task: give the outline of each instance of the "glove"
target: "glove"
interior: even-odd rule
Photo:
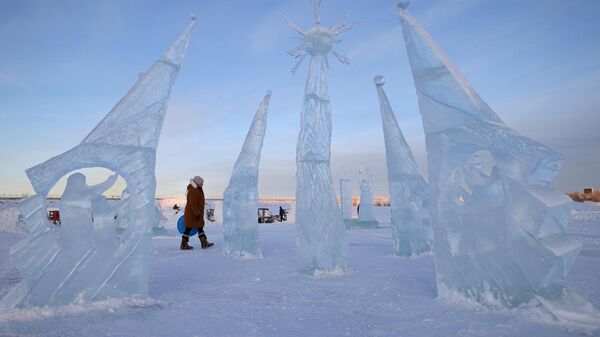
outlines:
[[[197,215],[195,218],[196,221],[200,221],[201,219],[201,215]]]

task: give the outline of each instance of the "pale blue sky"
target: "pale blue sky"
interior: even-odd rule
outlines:
[[[294,194],[295,150],[306,71],[306,64],[292,77],[289,70],[296,62],[285,53],[297,45],[296,35],[278,17],[281,11],[305,30],[314,23],[309,0],[109,1],[0,0],[0,195],[32,192],[24,170],[76,146],[132,86],[140,72],[145,71],[187,25],[189,14],[195,11],[199,17],[181,72],[172,94],[157,154],[157,196],[182,195],[190,175],[203,175],[208,196],[221,196],[254,113],[267,90],[273,91],[261,165],[260,189],[263,196],[289,196]],[[591,186],[600,187],[600,28],[600,0],[415,0],[410,8],[489,105],[511,127],[562,152],[567,158],[556,185],[564,191]],[[322,0],[322,24],[330,26],[350,9],[349,21],[360,23],[346,34],[337,50],[349,56],[355,67],[344,66],[330,57],[329,86],[333,112],[332,167],[336,181],[340,165],[356,183],[360,163],[368,163],[375,177],[374,194],[387,195],[385,160],[379,108],[372,78],[380,72],[387,78],[385,87],[400,125],[415,153],[421,170],[426,173],[424,139],[414,87],[398,20],[391,0]]]

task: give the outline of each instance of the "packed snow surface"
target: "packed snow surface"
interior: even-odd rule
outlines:
[[[581,331],[556,323],[534,308],[526,307],[510,310],[490,310],[461,298],[436,299],[435,275],[433,256],[407,259],[393,256],[390,222],[390,207],[375,207],[375,214],[382,227],[375,229],[352,229],[348,231],[348,269],[346,274],[334,277],[316,278],[299,272],[295,257],[295,232],[293,222],[260,224],[260,236],[264,259],[241,260],[224,257],[221,250],[222,232],[219,201],[214,202],[216,221],[207,225],[205,229],[210,240],[216,243],[215,249],[200,250],[198,240],[191,240],[194,251],[179,251],[180,238],[175,228],[175,221],[181,215],[171,208],[176,201],[182,207],[184,199],[164,199],[160,201],[169,235],[152,238],[149,300],[113,299],[92,303],[40,308],[22,309],[0,313],[0,336],[206,336],[437,336],[582,336]],[[566,285],[600,308],[600,206],[590,203],[576,203],[567,233],[583,244],[583,249],[566,280]],[[23,234],[1,232],[0,237],[0,297],[4,296],[22,278],[8,259],[8,248],[22,238]],[[260,206],[275,209],[280,205],[293,210],[293,204],[280,202],[261,202]],[[600,332],[591,330],[588,334],[600,336]]]

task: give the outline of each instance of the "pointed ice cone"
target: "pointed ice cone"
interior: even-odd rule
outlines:
[[[268,108],[271,95],[270,90],[265,96],[258,109],[245,139],[242,149],[236,162],[228,186],[224,192],[223,201],[224,254],[233,257],[262,257],[261,251],[258,239],[259,235],[259,229],[257,221],[258,197],[258,177],[261,152],[266,129]]]
[[[388,175],[395,174],[412,174],[419,175],[416,163],[413,154],[400,129],[383,87],[386,81],[382,75],[377,75],[374,79],[378,96],[382,121],[385,145],[386,145],[386,157],[388,169]],[[392,171],[388,168],[394,168]]]
[[[150,147],[156,149],[167,107],[167,101],[178,74],[186,52],[192,30],[196,21],[193,17],[189,25],[173,44],[138,80],[129,91],[83,141],[83,143],[106,143],[118,145],[129,145],[145,147]]]
[[[184,57],[194,22],[192,22],[167,52],[146,71],[129,91],[81,143],[72,149],[26,171],[36,194],[22,202],[19,207],[30,232],[28,237],[11,248],[11,259],[24,278],[0,303],[0,308],[55,305],[94,301],[111,297],[146,297],[148,290],[149,260],[152,227],[160,222],[155,202],[155,164],[156,150],[169,95]],[[103,167],[118,173],[125,180],[129,197],[120,201],[117,209],[126,210],[126,221],[118,220],[126,229],[117,237],[114,214],[118,213],[100,194],[115,183],[116,175],[108,179],[105,183],[94,186],[87,186],[84,174],[73,174],[69,178],[59,207],[62,221],[60,233],[49,225],[46,218],[47,194],[60,178],[72,171],[88,167]]]
[[[443,296],[458,293],[489,306],[515,307],[531,301],[544,305],[540,297],[563,301],[567,308],[570,299],[564,296],[564,280],[580,248],[579,244],[565,233],[572,201],[551,185],[560,168],[562,156],[545,146],[519,134],[506,126],[473,89],[425,30],[406,9],[406,1],[396,8],[403,27],[404,36],[418,97],[427,142],[429,180],[432,203],[432,216],[435,239],[435,253],[438,293]],[[569,313],[553,311],[549,305],[545,307],[560,319],[570,321]]]
[[[418,171],[413,154],[400,129],[383,87],[385,82],[383,76],[379,75],[374,78],[378,95],[386,150],[386,157],[391,208],[391,215],[394,255],[408,257],[429,252],[433,246],[433,235],[429,210],[429,189],[426,182]]]

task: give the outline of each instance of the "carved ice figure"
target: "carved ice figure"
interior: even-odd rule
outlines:
[[[564,287],[564,280],[580,250],[580,245],[565,233],[572,203],[568,197],[554,188],[552,183],[560,168],[563,157],[549,148],[510,129],[479,96],[426,31],[406,9],[408,2],[400,1],[397,9],[402,25],[425,131],[428,156],[429,183],[432,193],[432,216],[435,240],[435,254],[438,294],[443,296],[456,292],[486,305],[513,308],[530,301],[548,310],[553,317],[582,326],[598,326],[599,317],[591,305]]]
[[[17,307],[56,305],[81,303],[113,297],[146,297],[148,292],[149,255],[152,227],[159,224],[155,202],[156,179],[154,171],[157,146],[170,92],[180,69],[195,20],[192,16],[192,21],[169,49],[141,76],[130,90],[78,146],[26,171],[36,194],[20,203],[19,207],[30,234],[10,249],[11,260],[23,276],[23,280],[1,300],[0,308],[4,310]],[[117,238],[113,210],[99,194],[115,182],[116,174],[100,186],[90,187],[85,184],[85,177],[77,173],[69,176],[60,209],[63,221],[60,230],[47,221],[47,194],[60,178],[72,171],[89,167],[105,167],[124,177],[130,196],[123,200],[129,210],[127,225]],[[94,223],[90,221],[94,211]]]
[[[418,170],[413,154],[400,129],[384,89],[385,80],[382,75],[377,75],[374,79],[378,95],[386,150],[386,159],[388,174],[388,180],[391,208],[391,223],[393,239],[393,250],[395,255],[407,257],[424,253],[431,251],[433,244],[433,234],[429,210],[429,192],[427,184]]]
[[[61,223],[61,234],[60,238],[63,246],[76,246],[81,248],[81,251],[89,250],[93,245],[91,233],[93,232],[94,224],[94,220],[100,220],[105,209],[96,199],[106,199],[101,195],[115,183],[117,178],[116,174],[111,176],[104,182],[94,186],[88,186],[86,183],[86,176],[80,173],[74,173],[67,178],[66,186],[60,201]],[[84,254],[70,254],[76,257]],[[95,205],[100,207],[92,207],[92,200]]]
[[[234,257],[262,257],[259,241],[259,228],[257,220],[258,198],[258,177],[261,151],[266,130],[268,109],[271,92],[269,91],[265,96],[258,109],[245,139],[242,149],[236,162],[228,186],[224,192],[223,201],[224,255]]]
[[[302,44],[288,53],[299,60],[291,72],[296,71],[306,56],[310,56],[303,108],[301,115],[301,129],[298,137],[296,161],[297,165],[296,183],[296,208],[297,250],[302,270],[310,274],[317,275],[344,272],[346,268],[346,253],[347,245],[345,228],[336,198],[330,166],[331,120],[331,110],[326,78],[327,54],[332,52],[340,62],[349,64],[349,60],[332,49],[334,44],[340,42],[340,35],[352,27],[343,18],[330,28],[320,25],[320,1],[313,1],[316,25],[305,32],[282,15],[287,24],[299,34]]]
[[[363,165],[359,170],[359,187],[361,192],[360,199],[360,204],[361,208],[358,217],[358,219],[362,221],[368,221],[375,220],[374,212],[373,207],[373,201],[374,197],[372,188],[373,182],[372,176],[367,166]]]
[[[372,175],[366,165],[362,165],[359,171],[359,178],[360,200],[357,209],[358,215],[358,219],[352,222],[352,227],[375,228],[379,224],[374,215],[374,210],[373,199],[374,199],[372,187],[373,181]]]

